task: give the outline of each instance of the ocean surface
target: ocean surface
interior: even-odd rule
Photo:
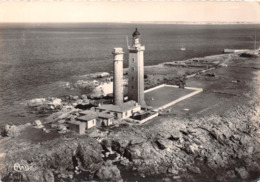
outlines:
[[[72,84],[79,80],[81,75],[104,71],[112,71],[113,65],[111,53],[114,47],[122,47],[126,53],[125,56],[124,67],[127,67],[128,61],[126,35],[129,37],[129,42],[131,42],[131,35],[137,26],[141,35],[141,43],[145,46],[144,61],[145,65],[151,65],[169,61],[184,60],[190,58],[217,54],[221,54],[225,48],[238,49],[253,49],[255,32],[258,41],[260,38],[260,25],[174,25],[152,24],[95,24],[0,24],[0,124],[8,123],[12,123],[16,124],[30,122],[39,117],[25,110],[21,103],[34,98],[50,97],[58,97],[71,94],[72,95],[85,94],[81,91],[64,88],[64,84],[68,83]],[[182,44],[186,49],[186,51],[181,51]]]

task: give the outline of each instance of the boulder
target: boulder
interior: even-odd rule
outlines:
[[[225,177],[228,179],[235,179],[236,177],[235,171],[233,170],[229,170],[228,172],[227,170]]]
[[[63,108],[62,107],[62,100],[58,98],[50,97],[46,99],[45,98],[41,98],[33,99],[27,102],[27,106],[31,109],[38,111],[36,112],[45,113],[50,111],[48,110],[54,110]]]
[[[122,180],[121,176],[120,171],[117,167],[117,166],[110,164],[106,164],[102,166],[101,167],[97,172],[96,175],[100,180],[113,180],[120,181]]]
[[[33,123],[34,127],[37,128],[43,128],[45,126],[43,126],[41,121],[39,120],[35,120]]]
[[[9,124],[5,125],[2,135],[3,133],[3,136],[11,137],[15,137],[19,135],[20,134],[22,130],[26,129],[26,128],[32,124],[28,123],[27,123],[23,125],[7,125]]]
[[[155,149],[153,144],[149,142],[145,142],[143,143],[132,145],[127,146],[123,155],[131,161],[133,161],[137,159],[143,159],[141,160],[146,161],[152,159],[155,161],[157,160],[159,161],[162,155],[160,151],[157,151],[157,149]]]
[[[189,171],[196,174],[200,174],[201,172],[201,170],[197,167],[193,166],[189,166],[187,167],[188,171]]]
[[[89,134],[90,137],[96,138],[100,137],[101,138],[105,137],[108,133],[108,131],[102,131],[96,128],[93,128]]]
[[[52,171],[48,169],[44,169],[46,170],[43,170],[43,181],[54,182],[55,181],[54,176]]]
[[[91,173],[95,173],[98,169],[99,170],[103,162],[101,154],[101,147],[96,140],[95,142],[89,143],[79,143],[77,148],[76,155],[77,160],[80,161],[80,169],[84,171],[86,170]]]
[[[181,133],[178,131],[174,131],[170,134],[172,135],[167,139],[175,141],[179,140],[180,136],[181,138]]]
[[[63,119],[62,119],[57,122],[60,124],[64,124],[66,121]]]
[[[246,169],[244,168],[246,167],[238,167],[240,168],[235,168],[235,171],[239,178],[240,177],[242,179],[248,179],[250,176]]]
[[[57,98],[53,100],[52,103],[54,106],[54,107],[58,107],[58,106],[62,105],[62,100],[58,98]]]
[[[61,124],[58,125],[58,130],[61,131],[66,131],[67,129],[67,127],[65,125]]]
[[[124,145],[123,148],[120,143],[120,142],[113,140],[111,143],[111,148],[112,150],[117,152],[121,154],[123,154],[125,149]]]
[[[172,144],[173,143],[169,140],[162,140],[164,139],[160,140],[155,141],[155,142],[157,145],[159,149],[163,150],[169,148]]]
[[[195,152],[198,151],[199,147],[198,149],[198,145],[197,145],[194,143],[188,146],[189,149],[187,150],[189,151],[193,154],[197,153]]]
[[[168,168],[167,172],[168,170],[168,173],[175,175],[178,175],[178,171],[173,167],[169,167],[171,168]]]
[[[18,136],[19,132],[19,130],[17,126],[13,125],[9,126],[11,125],[6,125],[5,128],[5,135],[9,137],[14,137]]]
[[[6,124],[4,128],[5,131],[8,131],[9,130],[11,126],[7,124]]]
[[[87,98],[87,95],[84,95],[84,94],[79,97],[83,100],[87,99],[85,100],[89,100]]]
[[[215,77],[217,75],[214,73],[208,73],[204,75],[210,77]]]
[[[75,99],[75,101],[79,99],[79,96],[73,96],[74,97],[72,97],[74,101]]]
[[[35,98],[37,99],[33,99],[29,101],[28,101],[27,105],[30,107],[36,107],[41,105],[46,102],[46,99],[44,98]]]

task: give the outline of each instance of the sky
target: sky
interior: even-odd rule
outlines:
[[[190,2],[184,1],[176,2],[169,2],[165,1],[161,2],[155,2],[151,1],[134,1],[118,1],[114,2],[110,1],[94,2],[89,1],[74,2],[70,1],[56,2],[58,1],[42,2],[38,1],[32,2],[22,2],[12,1],[0,2],[0,22],[10,23],[13,22],[92,22],[142,22],[146,21],[161,22],[181,21],[188,22],[247,22],[260,23],[260,2],[216,2],[218,1],[210,2]]]

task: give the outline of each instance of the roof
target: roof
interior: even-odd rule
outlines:
[[[68,121],[69,124],[84,125],[86,123],[78,121],[72,120],[74,121]]]
[[[90,120],[92,120],[90,116],[92,116],[96,118],[98,117],[101,118],[106,118],[110,119],[108,118],[113,118],[114,116],[110,114],[103,112],[98,112],[87,110],[80,112],[80,115],[86,116],[84,115],[89,115]],[[80,118],[81,120],[81,117],[77,117]],[[86,119],[84,118],[83,118],[84,120]]]
[[[114,116],[110,114],[102,112],[99,112],[97,113],[99,118],[103,118],[108,119],[115,117]]]
[[[95,111],[91,110],[86,110],[82,111],[78,114],[83,115],[90,115],[96,113]]]
[[[98,114],[96,112],[87,110],[88,111],[84,111],[79,114],[83,114],[85,115],[76,118],[77,120],[84,121],[88,121],[98,118]]]
[[[136,29],[138,28],[136,28],[134,33],[132,35],[133,37],[141,35],[140,34],[140,32]]]
[[[118,105],[107,104],[103,105],[102,105],[99,107],[97,108],[110,111],[120,112],[124,112],[130,110],[139,106],[138,103],[137,103],[134,101],[129,101],[122,104]]]

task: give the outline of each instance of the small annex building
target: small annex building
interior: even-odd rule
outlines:
[[[86,129],[88,129],[94,126],[107,126],[112,125],[114,120],[114,116],[110,114],[103,112],[97,112],[89,110],[86,110],[86,111],[79,112],[81,116],[77,117],[76,120],[87,123]]]
[[[102,112],[98,112],[97,115],[98,113],[98,119],[100,126],[109,126],[113,124],[114,120],[114,116],[110,114]]]
[[[87,111],[86,113],[76,118],[76,120],[80,121],[81,122],[85,122],[86,124],[86,129],[93,128],[91,127],[96,126],[97,121],[97,117],[98,118],[96,113],[92,111]]]
[[[95,110],[98,114],[98,112],[105,113],[113,115],[115,119],[124,119],[129,117],[133,115],[133,113],[138,112],[141,110],[141,106],[136,102],[132,100],[118,105],[109,104],[105,104],[95,108]]]
[[[69,121],[68,124],[69,129],[76,132],[80,134],[85,134],[86,127],[86,123],[78,121],[72,120],[74,121]]]

